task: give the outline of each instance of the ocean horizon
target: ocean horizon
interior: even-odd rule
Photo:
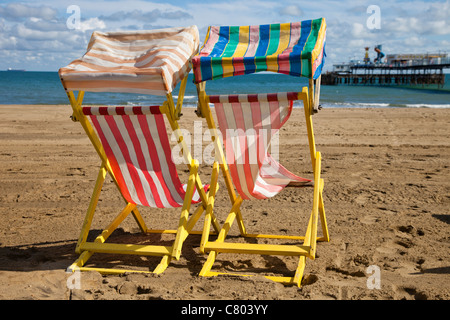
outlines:
[[[390,86],[360,86],[346,85],[328,86],[322,85],[320,103],[323,108],[418,108],[422,107],[431,108],[450,108],[450,74],[446,74],[446,82],[444,88],[440,89],[436,86],[412,87]],[[67,96],[61,83],[57,72],[46,72],[28,71],[22,72],[0,71],[0,104],[6,105],[34,105],[38,104],[49,105],[68,104]],[[301,91],[308,83],[307,79],[271,73],[261,73],[209,81],[206,84],[206,90],[208,94],[269,93],[274,92]],[[165,97],[140,94],[114,93],[103,93],[85,92],[84,105],[161,105]],[[193,82],[193,75],[190,73],[184,99],[184,107],[197,107],[197,96],[196,87]],[[173,92],[174,98],[177,98],[178,86]],[[300,107],[302,102],[295,102],[294,107]]]

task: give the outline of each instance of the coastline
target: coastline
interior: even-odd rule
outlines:
[[[180,260],[173,262],[161,276],[132,275],[104,277],[96,273],[82,273],[82,289],[69,290],[66,285],[68,276],[65,270],[77,257],[74,250],[100,163],[94,149],[79,124],[70,120],[71,108],[67,105],[0,105],[0,182],[3,186],[0,198],[3,214],[0,229],[0,299],[165,299],[169,300],[260,299],[268,300],[329,299],[395,299],[450,299],[450,290],[448,249],[450,240],[448,236],[450,197],[450,141],[449,137],[450,109],[428,108],[323,108],[313,119],[316,144],[323,157],[322,172],[325,181],[324,198],[331,242],[318,244],[316,261],[307,260],[303,286],[299,289],[270,282],[261,277],[243,278],[231,277],[201,278],[197,276],[206,257],[198,252],[199,236],[189,236]],[[304,218],[309,214],[302,204],[308,197],[307,191],[286,190],[273,199],[245,204],[242,209],[250,228],[262,233],[280,232],[301,233],[306,225]],[[306,177],[311,174],[303,111],[297,108],[280,133],[280,161],[290,170]],[[248,268],[257,273],[268,268],[270,272],[290,273],[297,262],[292,258],[251,256],[219,255],[217,269],[238,270]],[[104,188],[97,218],[92,227],[100,231],[122,207],[122,201],[114,185],[108,182]],[[145,217],[159,229],[176,225],[179,213],[175,209],[173,218],[146,210]],[[368,289],[366,271],[372,265],[381,269],[381,289]],[[194,114],[194,108],[186,109],[179,125],[191,131],[194,121],[203,121]],[[217,217],[224,218],[229,208],[225,192],[220,192],[216,200]],[[128,237],[137,232],[133,219],[124,220],[120,236]],[[154,259],[122,258],[118,263],[135,264],[144,269]],[[210,176],[210,166],[201,163],[200,175],[206,182]],[[220,177],[220,190],[226,190]],[[304,209],[305,213],[298,218],[298,211]],[[96,262],[106,263],[100,255]],[[234,225],[230,234],[237,235]],[[187,177],[181,169],[180,178]]]

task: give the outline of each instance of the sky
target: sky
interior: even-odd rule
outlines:
[[[370,59],[374,59],[376,54],[373,48],[381,43],[384,54],[407,53],[450,53],[450,0],[415,1],[387,0],[376,1],[350,0],[305,1],[297,0],[209,0],[203,1],[181,0],[152,1],[140,0],[121,1],[117,0],[76,0],[18,1],[0,0],[0,71],[10,68],[34,71],[56,71],[84,54],[90,37],[93,31],[142,30],[197,25],[200,33],[200,42],[203,43],[208,26],[213,25],[220,26],[255,25],[291,22],[321,18],[325,18],[327,23],[326,61],[325,70],[331,70],[334,64],[346,62],[351,59],[363,60],[365,52],[364,47],[370,47]]]

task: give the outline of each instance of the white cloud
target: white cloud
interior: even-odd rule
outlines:
[[[7,50],[14,50],[16,47],[17,43],[17,39],[13,36],[7,36],[4,34],[0,34],[0,49]]]
[[[283,7],[280,11],[280,14],[285,15],[297,17],[299,17],[303,15],[303,13],[299,6],[297,5],[291,5]]]
[[[441,35],[450,34],[450,25],[448,21],[444,20],[428,20],[424,21],[416,17],[399,17],[389,21],[385,25],[387,31],[401,33],[413,33],[427,35]]]
[[[40,6],[38,7],[30,6],[20,3],[10,3],[5,6],[0,8],[0,16],[4,17],[7,20],[12,20],[14,21],[31,17],[41,18],[45,20],[50,20],[56,17],[57,11],[53,8],[46,6]]]
[[[106,28],[106,23],[98,18],[91,18],[89,19],[84,21],[80,21],[80,25],[79,30],[83,32],[85,32],[89,30],[101,30]]]
[[[360,38],[367,35],[367,29],[363,24],[359,23],[353,23],[352,33],[353,37]]]
[[[27,20],[23,22],[23,24],[26,28],[45,32],[59,31],[63,31],[67,30],[67,27],[65,21],[53,20],[44,20],[40,18],[32,17]]]
[[[30,29],[26,27],[26,26],[22,24],[18,24],[13,28],[12,33],[12,34],[18,38],[26,40],[40,41],[41,40],[53,40],[57,38],[58,38],[59,32],[57,31],[43,31]]]
[[[100,16],[100,19],[112,21],[123,21],[129,19],[137,21],[142,21],[147,22],[152,21],[152,22],[156,21],[160,19],[166,19],[181,20],[193,18],[190,14],[186,12],[181,10],[169,11],[170,10],[163,11],[156,9],[150,11],[136,10],[138,9],[130,11],[119,11],[109,15],[104,15]]]
[[[448,21],[450,17],[450,1],[446,1],[445,3],[442,2],[438,3],[434,3],[430,4],[429,8],[427,9],[426,14],[430,19],[435,20],[441,20]]]
[[[187,5],[187,9],[193,16],[193,23],[197,25],[200,30],[205,30],[208,25],[227,25],[231,26],[242,25],[250,25],[265,24],[281,22],[288,22],[293,19],[280,15],[280,10],[285,7],[285,2],[270,1],[252,0],[240,1],[242,0],[231,0],[227,1],[223,0],[222,1],[202,3],[193,1]]]

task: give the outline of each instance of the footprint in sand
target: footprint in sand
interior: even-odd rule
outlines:
[[[372,215],[366,215],[360,219],[360,222],[364,224],[370,225],[380,221],[380,218],[376,216]]]

